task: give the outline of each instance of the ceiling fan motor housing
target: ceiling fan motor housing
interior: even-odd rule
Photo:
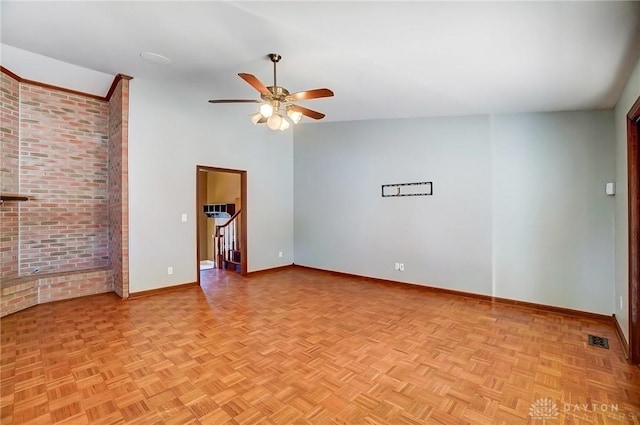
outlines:
[[[261,94],[261,99],[266,101],[275,100],[279,101],[284,102],[286,97],[289,95],[289,91],[283,87],[279,86],[267,86],[267,88],[271,93],[271,95],[267,94]]]

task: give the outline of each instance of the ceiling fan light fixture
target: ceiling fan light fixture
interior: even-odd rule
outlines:
[[[290,125],[289,121],[285,118],[283,118],[281,124],[279,128],[279,130],[283,131],[288,129],[290,126]]]
[[[255,125],[257,125],[258,124],[260,120],[264,118],[262,114],[259,111],[258,113],[251,115],[251,122]]]
[[[263,117],[268,118],[272,116],[274,111],[274,109],[272,105],[267,103],[260,105],[260,113]]]
[[[291,108],[287,108],[287,115],[291,120],[294,124],[296,124],[300,121],[302,117],[302,113],[301,113],[298,111],[292,110]]]
[[[272,130],[279,130],[282,124],[283,118],[279,114],[275,114],[270,116],[267,121],[267,126]]]

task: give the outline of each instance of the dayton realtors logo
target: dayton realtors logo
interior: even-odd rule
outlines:
[[[620,421],[628,421],[640,418],[640,414],[620,412],[618,404],[598,404],[594,403],[590,404],[566,403],[562,403],[562,412],[558,407],[555,401],[549,398],[537,399],[533,404],[531,404],[529,411],[529,416],[534,420],[541,420],[543,425],[545,425],[546,421],[558,419],[561,413],[566,417],[572,417],[575,419],[587,420],[591,421],[596,417],[603,417]]]
[[[532,403],[529,410],[529,415],[535,420],[537,419],[542,420],[542,424],[545,425],[547,420],[557,419],[559,415],[559,411],[557,405],[553,400],[549,398],[539,399]]]
[[[590,421],[594,419],[594,416],[619,421],[632,421],[637,420],[640,416],[638,413],[628,412],[620,412],[618,404],[595,403],[587,404],[578,404],[564,403],[563,408],[564,415],[571,416],[575,419],[586,420]]]

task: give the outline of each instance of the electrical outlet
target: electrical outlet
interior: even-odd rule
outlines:
[[[167,269],[167,273],[168,275],[172,275],[173,273],[173,267],[169,266]]]
[[[279,251],[278,256],[280,258],[284,257],[283,256],[283,252],[281,251]]]
[[[623,298],[621,295],[619,299],[620,306],[620,310],[623,310],[624,309],[623,304]]]
[[[187,214],[185,213],[184,212],[181,216],[181,221],[183,222],[187,222]]]
[[[395,262],[397,263],[395,263],[395,268],[393,268],[397,271],[400,270],[400,263]]]
[[[405,267],[404,263],[400,263],[399,266],[399,271],[403,272],[405,271]]]

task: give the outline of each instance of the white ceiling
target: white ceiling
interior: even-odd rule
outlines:
[[[278,83],[293,91],[329,86],[336,94],[335,98],[306,101],[303,105],[326,113],[329,121],[364,119],[608,108],[614,106],[640,54],[640,2],[368,2],[288,1],[230,2],[216,1],[180,2],[117,1],[99,2],[18,2],[1,0],[1,43],[112,75],[123,73],[137,78],[186,81],[199,87],[204,105],[209,98],[258,98],[257,92],[237,76],[238,72],[252,73],[271,86],[273,69],[265,54],[276,51],[284,56],[278,67]],[[158,65],[141,60],[140,52],[152,51],[172,58],[172,65]],[[249,106],[206,105],[213,108]]]

